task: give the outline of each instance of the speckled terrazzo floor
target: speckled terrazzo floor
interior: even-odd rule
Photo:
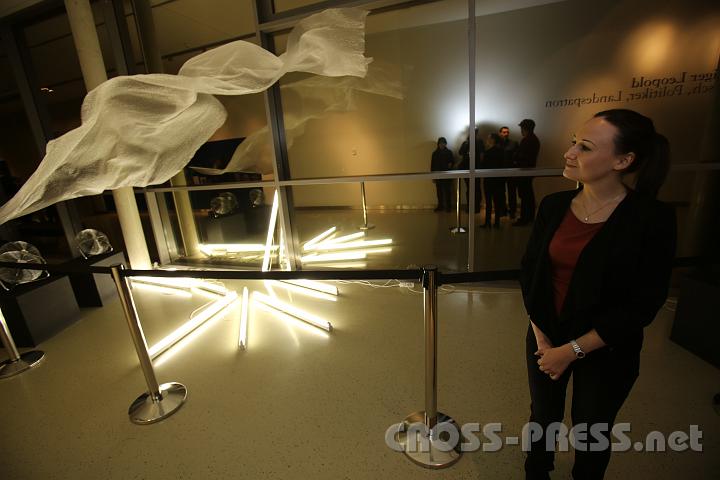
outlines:
[[[248,351],[237,350],[238,307],[212,323],[171,357],[158,359],[158,380],[183,382],[189,388],[188,401],[174,416],[154,425],[138,426],[129,422],[126,413],[129,404],[145,387],[117,300],[100,309],[84,310],[81,320],[40,346],[48,356],[38,368],[0,383],[0,479],[204,479],[208,478],[287,479],[382,479],[386,478],[499,479],[522,478],[523,454],[518,446],[508,446],[496,453],[468,452],[453,468],[437,471],[423,470],[384,445],[383,436],[388,426],[423,406],[422,297],[406,288],[377,288],[356,284],[338,284],[342,296],[335,302],[293,297],[294,302],[330,320],[336,329],[328,336],[254,308],[250,319]],[[503,422],[503,434],[517,435],[527,418],[529,401],[523,355],[525,321],[518,291],[509,284],[490,284],[439,295],[439,408],[462,422]],[[698,423],[704,432],[704,453],[614,453],[606,479],[720,479],[720,418],[712,411],[711,398],[720,388],[718,370],[667,340],[674,315],[664,308],[648,331],[641,376],[617,420],[633,422],[633,440],[653,430],[668,432]],[[137,289],[136,299],[149,343],[153,343],[203,302],[197,298],[180,298]],[[572,455],[559,454],[553,478],[569,478]],[[261,282],[228,283],[229,286],[265,289]]]

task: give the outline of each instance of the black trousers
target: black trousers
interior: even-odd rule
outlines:
[[[550,424],[563,421],[566,389],[571,375],[573,380],[571,420],[573,425],[584,423],[588,426],[599,423],[606,423],[611,430],[617,414],[632,388],[639,371],[639,352],[629,353],[605,347],[589,353],[585,358],[574,361],[558,380],[552,380],[546,373],[540,372],[534,352],[538,349],[531,326],[529,327],[526,340],[527,367],[531,400],[531,410],[530,421],[539,424],[545,431]],[[591,480],[602,479],[610,459],[610,446],[604,451],[587,451],[575,450],[575,461],[571,476],[576,480]],[[525,462],[526,479],[549,479],[549,472],[554,469],[554,451],[546,451],[546,438],[544,432],[541,438],[531,443]],[[608,431],[603,433],[611,444],[615,440]],[[588,436],[588,441],[592,443],[592,437]]]
[[[533,178],[531,177],[517,177],[517,188],[521,203],[520,216],[520,221],[525,221],[529,222],[534,220],[536,204],[534,192],[532,184]]]
[[[440,180],[435,180],[435,184],[438,204],[438,208],[448,211],[452,210],[452,202],[451,198],[452,186],[452,180],[447,180],[444,179]]]
[[[504,184],[505,180],[502,178],[485,178],[483,184],[485,196],[485,224],[488,225],[491,223],[491,216],[494,207],[495,215],[495,224],[500,225],[500,217],[504,215],[505,208],[503,198],[504,200]]]
[[[509,177],[506,179],[507,189],[507,205],[508,211],[513,218],[516,213],[517,207],[517,179],[514,177]]]

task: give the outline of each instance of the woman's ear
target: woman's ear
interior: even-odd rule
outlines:
[[[627,170],[632,164],[635,160],[635,152],[628,152],[628,153],[620,155],[617,158],[616,164],[613,168],[620,171]]]

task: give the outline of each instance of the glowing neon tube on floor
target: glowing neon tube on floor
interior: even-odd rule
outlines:
[[[288,283],[314,290],[331,295],[337,296],[339,294],[338,289],[336,286],[323,283],[318,281],[308,280],[284,280],[283,283]]]
[[[286,313],[260,302],[253,300],[253,312],[265,311],[271,314],[276,318],[285,322],[288,328],[288,332],[292,337],[296,346],[300,346],[299,340],[294,331],[297,328],[321,338],[329,338],[330,333],[313,325],[304,322]]]
[[[345,235],[331,239],[326,240],[324,243],[339,243],[346,242],[364,237],[367,233],[364,231],[354,233]]]
[[[349,234],[338,237],[327,238],[320,242],[314,244],[310,246],[308,250],[313,250],[317,249],[319,244],[338,244],[364,237],[367,233],[364,231],[355,233]]]
[[[133,282],[133,287],[141,288],[143,290],[151,291],[155,293],[158,293],[166,295],[171,295],[188,298],[192,297],[192,293],[188,290],[183,288],[170,287],[166,286],[147,283],[137,282]]]
[[[189,345],[193,343],[202,336],[205,332],[213,327],[222,317],[222,315],[215,315],[176,343],[170,348],[164,351],[163,353],[153,360],[154,367],[159,367],[179,354]]]
[[[248,321],[249,299],[249,293],[247,287],[243,287],[242,300],[241,311],[240,324],[238,344],[241,349],[246,350],[247,348],[247,337]]]
[[[337,227],[333,226],[305,243],[303,247],[304,250],[307,251],[311,250],[314,245],[326,239],[337,230]]]
[[[375,248],[369,248],[357,250],[353,250],[359,253],[362,253],[366,255],[381,253],[388,253],[392,251],[392,247],[379,247]]]
[[[190,292],[206,294],[213,294],[217,297],[226,295],[229,291],[223,285],[199,279],[187,278],[174,278],[152,277],[137,276],[130,279],[134,286],[153,286],[163,289],[173,289],[180,292]]]
[[[191,291],[192,293],[203,297],[211,301],[215,301],[225,296],[225,293],[220,293],[200,288],[192,288]]]
[[[189,292],[193,287],[197,285],[197,280],[188,278],[168,278],[156,277],[136,276],[131,278],[131,282],[134,286],[135,284],[152,285],[167,288],[181,290]]]
[[[211,257],[214,256],[224,256],[228,254],[249,253],[257,252],[258,253],[263,253],[266,248],[264,244],[245,244],[238,243],[234,244],[200,244],[198,247],[201,252],[206,255]],[[279,246],[273,245],[271,250],[277,250]]]
[[[301,294],[310,297],[314,298],[333,302],[337,301],[337,294],[331,294],[324,292],[319,291],[315,289],[309,288],[304,286],[289,282],[279,281],[274,283],[275,286],[281,287],[289,291]]]
[[[269,270],[270,262],[270,252],[271,254],[273,235],[275,230],[279,205],[279,200],[278,191],[275,189],[268,230],[262,267],[262,271],[265,272]]]
[[[300,309],[292,305],[256,291],[253,294],[253,300],[257,301],[282,312],[304,322],[328,332],[332,331],[332,325],[327,321],[315,315]]]
[[[387,245],[392,244],[392,239],[386,238],[387,239],[367,240],[361,240],[339,243],[324,242],[314,245],[313,250],[342,250],[360,248],[365,248],[375,246]]]
[[[319,262],[313,265],[317,267],[328,268],[357,269],[363,269],[367,268],[367,264],[364,262],[341,262],[343,263],[335,262]]]
[[[238,297],[236,291],[229,291],[226,295],[210,304],[193,317],[192,317],[184,324],[148,349],[151,358],[160,354],[167,350],[180,340],[196,329],[208,320],[221,312],[231,305]]]
[[[345,260],[360,260],[366,258],[366,254],[361,252],[341,252],[337,253],[333,253],[319,254],[315,253],[301,257],[301,263],[326,262],[335,262]]]

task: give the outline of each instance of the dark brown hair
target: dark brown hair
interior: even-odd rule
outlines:
[[[635,161],[623,172],[628,173],[637,172],[635,185],[634,187],[637,192],[656,197],[668,173],[670,162],[670,152],[668,139],[657,132],[651,119],[634,111],[625,109],[614,109],[600,112],[593,117],[600,117],[616,127],[617,133],[614,138],[615,150],[617,154],[635,153]]]

